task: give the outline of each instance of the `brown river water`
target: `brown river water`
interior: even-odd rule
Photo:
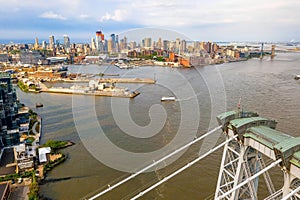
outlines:
[[[300,73],[300,54],[294,53],[280,53],[272,60],[266,56],[263,60],[253,59],[244,62],[228,63],[220,65],[199,67],[188,69],[182,69],[150,66],[124,70],[111,66],[88,65],[84,66],[70,66],[68,71],[98,74],[102,72],[109,74],[119,74],[125,77],[145,77],[157,79],[157,84],[121,84],[117,85],[141,92],[139,96],[133,99],[103,97],[79,96],[46,93],[36,94],[23,93],[18,89],[18,98],[24,103],[38,112],[43,118],[43,129],[42,142],[52,139],[72,141],[76,144],[61,151],[69,157],[66,161],[48,173],[45,181],[40,188],[40,195],[52,199],[80,199],[87,198],[113,184],[140,168],[156,160],[172,150],[192,140],[195,135],[199,136],[216,126],[215,116],[226,110],[235,109],[238,101],[241,96],[243,109],[257,112],[263,117],[274,119],[278,122],[277,129],[293,136],[300,136],[300,82],[294,80],[294,76]],[[216,185],[222,150],[219,150],[212,154],[142,197],[141,199],[212,199]],[[202,142],[195,144],[181,155],[166,163],[157,167],[157,171],[144,173],[114,190],[104,195],[101,199],[129,199],[158,180],[179,168],[195,157],[200,153],[205,151],[224,139],[218,131],[213,136]],[[282,176],[279,169],[275,169],[270,172],[277,189],[282,182]],[[161,96],[176,96],[177,102],[160,102]],[[36,101],[44,104],[43,108],[34,109]],[[264,187],[258,191],[261,197],[265,196]],[[56,83],[55,86],[69,86],[73,84]],[[119,153],[115,149],[123,149],[125,154]],[[135,131],[135,126],[140,131]],[[103,131],[103,135],[97,134]]]

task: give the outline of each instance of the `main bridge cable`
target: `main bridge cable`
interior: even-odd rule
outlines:
[[[219,126],[211,130],[190,142],[169,154],[156,161],[142,169],[126,178],[117,183],[113,185],[111,185],[106,189],[90,198],[89,199],[89,200],[93,200],[103,195],[119,186],[128,181],[134,178],[140,174],[144,172],[158,164],[162,162],[176,154],[192,145],[197,142],[203,139],[221,128],[223,126]]]
[[[236,135],[228,139],[214,148],[211,149],[207,152],[201,156],[200,156],[189,163],[171,174],[161,180],[155,184],[151,186],[145,190],[141,192],[137,195],[132,198],[131,199],[131,200],[135,200],[141,197],[145,194],[152,190],[163,183],[167,181],[178,174],[196,163],[210,154],[215,151],[222,147],[229,142],[236,138],[237,138],[238,135]]]
[[[298,192],[300,191],[300,185],[299,187],[289,193],[280,200],[288,200],[289,199]]]

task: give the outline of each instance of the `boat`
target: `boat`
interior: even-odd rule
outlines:
[[[39,107],[43,107],[43,104],[41,103],[36,103],[36,107],[38,108]]]
[[[161,101],[174,101],[177,99],[175,97],[171,96],[165,97],[167,96],[163,96],[161,99]]]
[[[68,66],[61,65],[61,67],[60,65],[57,69],[57,72],[68,71]]]
[[[299,80],[300,79],[300,75],[296,75],[294,78],[295,80]]]

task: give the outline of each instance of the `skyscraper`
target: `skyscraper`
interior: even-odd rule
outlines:
[[[1,147],[5,146],[9,146],[19,144],[20,140],[18,120],[18,112],[17,97],[15,89],[14,89],[12,84],[10,75],[6,73],[0,73],[0,114],[1,112],[0,119],[0,145]]]
[[[136,48],[136,42],[135,41],[131,41],[130,44],[130,49],[132,50]]]
[[[180,45],[180,53],[182,53],[186,52],[186,41],[185,40],[181,40]]]
[[[120,42],[118,40],[118,35],[116,35],[115,40],[116,43]]]
[[[102,31],[97,31],[96,34],[96,47],[99,52],[104,52],[104,33],[103,35]]]
[[[144,41],[144,47],[149,48],[151,47],[151,38],[145,38]]]
[[[113,41],[111,37],[107,42],[107,49],[108,53],[112,53],[113,51]]]
[[[38,38],[36,36],[34,47],[35,50],[38,50],[39,49],[39,45]]]
[[[163,40],[163,50],[165,50],[165,51],[169,49],[169,47],[168,49],[169,41],[167,40]]]
[[[42,49],[46,49],[47,45],[46,41],[43,41],[42,44]]]
[[[169,42],[169,50],[173,52],[175,51],[175,40],[174,42],[173,40]]]
[[[127,49],[127,38],[128,37],[124,36],[124,49]]]
[[[96,50],[97,47],[96,46],[95,38],[91,38],[91,48],[92,50]]]
[[[162,40],[163,39],[159,38],[157,44],[157,48],[160,49],[162,48]]]
[[[114,33],[109,36],[111,36],[112,44],[113,48],[115,48],[116,38],[115,34]]]
[[[54,36],[52,35],[50,36],[49,37],[49,49],[53,50],[55,47],[55,43]]]
[[[119,52],[119,44],[118,35],[116,35],[115,38],[115,46],[116,52]]]
[[[120,45],[119,48],[120,46],[120,51],[125,50],[127,50],[127,38],[125,35],[124,38],[120,40]]]
[[[64,35],[64,48],[66,49],[70,48],[70,39],[68,35]]]
[[[175,51],[178,52],[180,48],[180,38],[176,38],[175,45]]]

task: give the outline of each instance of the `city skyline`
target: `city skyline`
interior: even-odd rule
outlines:
[[[161,28],[182,33],[192,40],[217,41],[299,41],[300,37],[299,33],[300,29],[299,23],[297,20],[300,16],[298,11],[300,8],[300,2],[296,0],[292,0],[287,2],[278,0],[273,1],[269,0],[263,1],[253,0],[250,5],[236,0],[224,1],[226,0],[220,0],[213,2],[201,1],[184,3],[180,2],[158,1],[154,0],[150,1],[131,1],[123,0],[92,2],[79,0],[70,2],[63,0],[51,2],[32,0],[26,2],[18,0],[8,2],[1,0],[1,7],[2,19],[0,23],[2,29],[0,30],[1,40],[32,39],[36,37],[43,38],[47,38],[51,35],[58,35],[62,37],[66,34],[75,40],[89,41],[91,37],[94,37],[94,32],[98,30],[105,30],[105,34],[109,34],[113,33],[118,34],[129,30],[147,27]]]

